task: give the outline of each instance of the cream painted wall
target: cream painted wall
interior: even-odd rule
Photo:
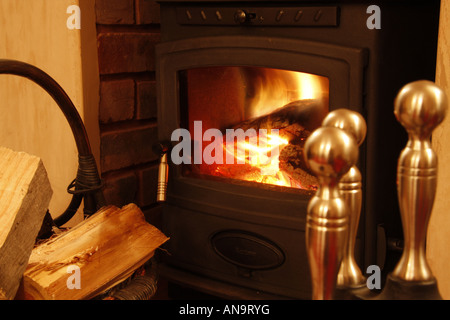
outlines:
[[[46,72],[58,82],[67,93],[78,110],[86,125],[96,159],[98,159],[98,125],[97,118],[99,81],[97,62],[94,1],[87,0],[0,0],[0,59],[14,59],[32,64]],[[58,106],[46,92],[30,80],[14,76],[0,75],[0,145],[37,155],[41,157],[49,175],[54,193],[50,206],[50,211],[55,218],[66,209],[71,197],[66,192],[67,185],[76,177],[78,154],[73,136],[69,126]],[[70,30],[67,26],[67,21],[71,14],[66,11],[71,4],[81,6],[81,29]]]
[[[437,192],[428,230],[427,249],[427,254],[428,260],[434,274],[437,279],[440,292],[444,299],[450,299],[450,111],[449,109],[446,119],[435,131],[432,138],[433,147],[438,156],[438,181]],[[450,102],[450,1],[445,0],[441,2],[441,12],[439,32],[439,38],[436,73],[436,83],[445,90]]]

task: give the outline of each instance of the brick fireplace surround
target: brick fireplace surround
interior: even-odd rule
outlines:
[[[157,141],[156,98],[155,81],[154,46],[160,39],[159,16],[159,6],[155,1],[143,0],[96,0],[95,6],[96,14],[98,56],[100,80],[99,122],[100,126],[100,161],[101,175],[105,182],[105,195],[107,203],[119,206],[133,202],[141,208],[150,222],[157,224],[159,210],[156,201],[156,193],[158,166],[158,156],[152,152],[152,144]]]
[[[156,196],[159,156],[152,151],[153,143],[158,142],[157,131],[157,110],[155,72],[155,46],[160,40],[160,8],[156,1],[144,0],[95,0],[99,73],[100,77],[99,121],[100,131],[100,164],[101,176],[105,183],[104,194],[108,204],[119,206],[135,202],[142,210],[148,222],[161,229],[161,207],[156,201]],[[169,299],[168,291],[170,286],[170,299],[183,298],[211,298],[204,294],[168,284],[164,278],[159,278],[158,289],[152,299],[159,300]]]

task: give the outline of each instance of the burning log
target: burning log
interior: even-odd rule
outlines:
[[[323,105],[319,100],[309,99],[299,100],[291,102],[281,107],[266,115],[244,121],[237,124],[232,129],[240,128],[246,130],[251,128],[256,130],[261,129],[280,129],[278,130],[287,129],[292,125],[299,125],[306,130],[311,131],[320,126],[322,120],[325,115],[323,110],[325,109]]]
[[[310,171],[304,160],[303,153],[303,148],[305,140],[310,134],[313,128],[320,126],[323,116],[323,106],[318,100],[298,100],[290,103],[266,115],[244,121],[232,126],[234,130],[241,129],[244,131],[251,129],[255,130],[260,142],[259,129],[266,129],[270,133],[270,129],[278,129],[278,135],[281,140],[280,145],[273,145],[271,142],[272,147],[279,147],[278,172],[271,175],[261,173],[262,167],[251,163],[229,165],[229,163],[209,166],[208,174],[236,179],[252,181],[306,189],[315,189],[317,185],[317,179]],[[226,150],[225,142],[227,137],[225,137],[223,142],[225,152]],[[203,166],[202,171],[205,173]]]
[[[313,173],[312,174],[304,161],[303,150],[303,145],[293,144],[289,144],[281,150],[279,160],[279,169],[283,172],[291,179],[291,183],[295,183],[298,185],[292,185],[303,189],[314,190],[317,188],[318,183],[317,179]]]
[[[126,279],[136,270],[152,257],[156,249],[169,239],[155,227],[147,223],[141,210],[135,204],[130,204],[120,209],[113,206],[104,207],[96,213],[73,228],[35,247],[31,254],[28,265],[23,275],[23,282],[18,294],[17,299],[48,300],[69,300],[88,299],[96,296]]]

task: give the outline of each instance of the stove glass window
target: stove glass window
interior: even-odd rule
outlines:
[[[185,70],[179,73],[182,128],[175,136],[176,141],[181,141],[173,148],[172,157],[178,158],[178,162],[183,164],[183,175],[213,179],[226,179],[234,183],[249,182],[315,191],[318,182],[303,160],[303,148],[305,140],[313,130],[320,126],[322,120],[329,111],[329,79],[322,76],[294,71],[257,67],[208,67]]]

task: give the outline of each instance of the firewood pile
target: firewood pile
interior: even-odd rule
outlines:
[[[123,207],[107,206],[74,227],[63,231],[42,242],[35,242],[43,222],[52,194],[52,190],[42,161],[37,157],[0,147],[0,299],[65,300],[91,299],[99,296],[111,299],[143,298],[151,296],[155,289],[155,278],[151,269],[146,267],[156,250],[169,239],[164,234],[146,221],[142,211],[134,204],[129,204]],[[123,283],[134,277],[138,278],[128,287],[123,287]],[[129,288],[137,287],[141,290],[137,293]]]

